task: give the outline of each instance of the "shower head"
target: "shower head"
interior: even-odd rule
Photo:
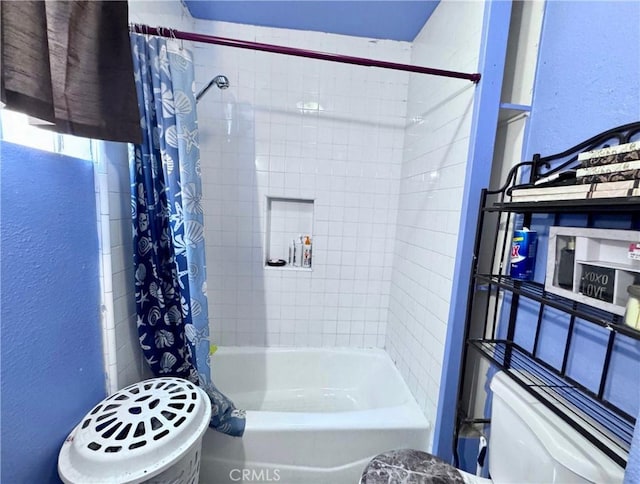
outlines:
[[[230,83],[228,79],[225,75],[218,75],[213,78],[213,81],[219,89],[227,89],[230,85]]]
[[[228,78],[224,75],[216,75],[196,96],[196,102],[198,102],[203,95],[215,84],[218,88],[223,89],[227,89],[230,85]]]

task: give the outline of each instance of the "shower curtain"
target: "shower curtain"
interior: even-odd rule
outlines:
[[[204,254],[204,231],[201,198],[200,161],[195,99],[193,90],[194,78],[191,53],[176,42],[135,34],[130,34],[143,143],[134,147],[130,162],[137,321],[140,345],[146,360],[156,376],[174,376],[187,379],[201,386],[210,397],[212,408],[211,426],[224,433],[239,436],[244,432],[245,412],[235,408],[232,402],[217,390],[210,378],[208,310],[206,292],[206,268]]]

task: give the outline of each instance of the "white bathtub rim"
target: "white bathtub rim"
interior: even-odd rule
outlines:
[[[374,347],[361,348],[355,347],[320,347],[312,346],[306,347],[284,346],[270,346],[266,347],[258,346],[227,346],[218,346],[216,350],[211,356],[211,360],[215,359],[216,355],[233,354],[239,353],[244,354],[271,352],[276,353],[307,353],[311,352],[326,353],[347,354],[351,353],[358,354],[364,354],[369,356],[373,355],[379,358],[391,359],[385,349]]]
[[[417,428],[429,430],[430,424],[422,412],[418,409],[408,409],[404,406],[385,408],[381,410],[346,412],[326,414],[328,418],[320,418],[325,414],[309,413],[246,411],[246,417],[247,421],[246,432],[254,432],[278,430],[285,431],[292,431],[298,429],[324,431],[322,430],[391,429],[402,427],[413,429]]]
[[[356,466],[363,469],[375,455],[370,456],[340,465],[336,466],[328,467],[301,465],[296,465],[280,463],[276,463],[265,461],[251,461],[232,459],[218,458],[215,456],[209,455],[201,457],[211,462],[219,462],[227,466],[235,468],[246,469],[256,468],[261,469],[277,469],[291,472],[310,471],[325,474],[330,474],[335,472],[348,469]]]

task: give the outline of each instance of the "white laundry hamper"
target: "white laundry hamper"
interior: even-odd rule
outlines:
[[[163,376],[131,385],[113,394],[94,407],[73,430],[65,441],[60,451],[58,461],[58,472],[61,479],[68,484],[111,483],[157,483],[194,484],[198,483],[202,438],[210,422],[211,410],[209,398],[201,388],[184,379]]]

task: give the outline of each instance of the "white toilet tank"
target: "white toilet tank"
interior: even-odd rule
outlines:
[[[622,483],[624,476],[624,470],[601,451],[552,412],[504,373],[499,371],[493,378],[490,386],[493,392],[491,423],[491,433],[489,441],[489,470],[493,483],[530,483],[561,484],[593,482],[611,484]]]

